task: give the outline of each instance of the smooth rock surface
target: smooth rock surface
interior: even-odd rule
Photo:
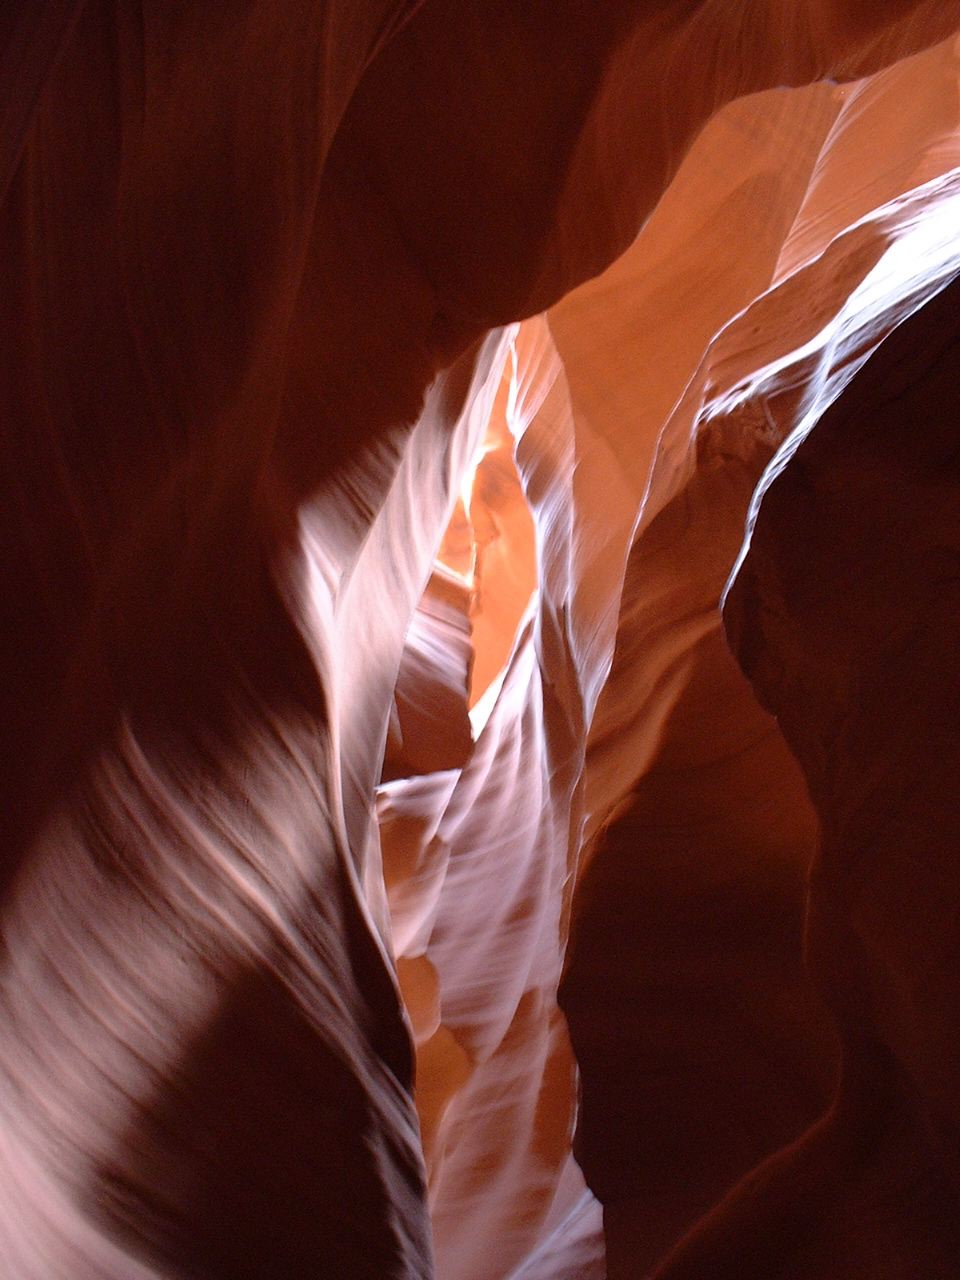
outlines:
[[[418,1280],[573,1280],[648,1268],[745,1168],[804,1128],[830,1090],[834,1049],[815,985],[833,1006],[831,930],[817,913],[816,984],[804,975],[799,930],[813,819],[794,762],[722,647],[718,606],[760,475],[781,444],[811,428],[889,331],[922,305],[957,267],[957,2],[727,4],[484,0],[241,0],[227,7],[188,0],[40,0],[0,14],[0,344],[4,770],[0,771],[0,1265],[11,1280],[195,1280],[317,1276]],[[945,857],[896,919],[902,877],[892,844],[859,930],[876,1009],[857,1032],[886,1054],[878,1071],[842,1018],[847,1083],[861,1067],[891,1097],[892,1188],[863,1177],[861,1204],[933,1169],[927,1217],[936,1219],[948,1193],[909,1124],[921,1113],[945,1141],[953,1121],[947,942],[927,957],[930,992],[909,965],[929,890],[956,906]],[[942,1274],[949,1238],[910,1211],[880,1279]],[[851,1276],[870,1254],[839,1199],[807,1274]],[[583,1069],[582,1172],[572,1153],[579,1081],[559,993],[572,923],[577,939],[562,987]],[[949,583],[949,507],[945,542],[913,546],[923,575]],[[676,1266],[706,1277],[719,1211]],[[809,707],[814,743],[837,708],[832,684]],[[949,726],[919,795],[949,781]],[[806,745],[784,730],[825,816]],[[922,773],[927,735],[905,742]]]

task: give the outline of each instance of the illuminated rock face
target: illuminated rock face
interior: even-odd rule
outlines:
[[[843,4],[692,5],[247,1],[234,5],[51,3],[0,17],[2,252],[4,726],[0,1095],[0,1260],[13,1280],[301,1276],[543,1280],[634,1276],[664,1261],[664,1276],[951,1276],[955,1089],[952,838],[955,470],[950,440],[955,290],[938,293],[960,266],[960,122],[956,3]],[[755,516],[756,532],[726,606],[743,677],[723,639],[719,600]],[[801,935],[813,863],[809,958]],[[872,1230],[876,1199],[897,1208]]]

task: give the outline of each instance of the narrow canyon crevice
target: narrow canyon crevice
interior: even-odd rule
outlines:
[[[950,1280],[958,1259],[957,744],[957,316],[960,261],[960,4],[953,0],[602,3],[495,0],[14,0],[0,15],[0,514],[4,765],[0,779],[0,1280],[668,1280]]]

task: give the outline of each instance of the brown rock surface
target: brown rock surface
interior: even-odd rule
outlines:
[[[11,1280],[287,1277],[560,1280],[604,1274],[599,1206],[572,1156],[577,1074],[557,996],[572,919],[578,937],[563,989],[583,1067],[583,1171],[607,1209],[611,1273],[645,1267],[749,1165],[799,1131],[818,1110],[832,1072],[830,1031],[800,963],[799,926],[813,818],[778,730],[752,699],[720,640],[718,604],[759,475],[786,435],[822,412],[878,342],[948,275],[956,251],[957,77],[955,1],[734,5],[516,0],[236,0],[39,0],[0,12],[0,346],[4,769],[0,773],[0,1275]],[[877,1009],[860,1030],[887,1055],[878,1077],[903,1119],[922,1112],[943,1139],[951,1124],[949,988],[927,990],[899,960],[924,912],[922,882],[899,935],[888,919],[900,882],[895,859],[860,927]],[[816,1265],[859,1266],[856,1242],[838,1219]],[[905,1178],[931,1150],[892,1123],[888,1140]],[[646,1053],[645,1088],[630,1088],[625,1063]],[[945,1237],[933,1232],[929,1265],[941,1266]],[[836,709],[825,688],[817,726]],[[865,1178],[856,1195],[888,1194]]]
[[[960,1192],[956,1183],[957,1079],[956,775],[958,766],[956,653],[958,608],[956,565],[960,542],[956,429],[960,367],[960,291],[954,282],[893,334],[815,427],[765,493],[749,548],[725,613],[735,648],[762,701],[775,713],[806,774],[822,834],[809,897],[810,969],[836,1017],[843,1037],[843,1083],[825,1123],[736,1194],[696,1247],[713,1253],[679,1261],[664,1275],[740,1275],[745,1268],[791,1276],[954,1276],[960,1242]]]

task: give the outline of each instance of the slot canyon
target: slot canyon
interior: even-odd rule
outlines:
[[[0,777],[0,1280],[960,1280],[960,0],[6,0],[0,7],[0,501],[3,766]]]

